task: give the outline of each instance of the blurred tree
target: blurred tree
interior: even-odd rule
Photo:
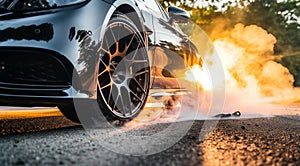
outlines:
[[[275,47],[275,53],[279,54],[286,53],[292,53],[296,51],[300,51],[300,26],[299,22],[300,18],[300,0],[283,0],[279,2],[275,0],[233,0],[226,2],[223,0],[191,0],[187,1],[183,0],[158,0],[165,8],[170,5],[176,5],[192,12],[191,20],[204,28],[209,34],[213,21],[219,18],[230,20],[228,23],[228,28],[232,27],[238,23],[242,23],[246,25],[255,24],[265,29],[276,37],[278,41]]]
[[[300,45],[300,0],[231,0],[227,2],[223,0],[188,0],[190,1],[182,0],[158,0],[165,8],[170,5],[174,5],[179,6],[191,12],[191,20],[202,27],[209,36],[213,28],[222,24],[224,30],[234,27],[237,23],[241,23],[245,25],[250,25],[254,24],[262,27],[277,38],[277,42],[275,46],[275,54],[282,55],[298,55],[296,56],[290,56],[282,58],[281,63],[287,67],[294,76],[295,80],[294,86],[300,86],[300,63],[299,59]]]
[[[231,20],[234,24],[239,22],[248,25],[254,24],[259,26],[265,29],[272,34],[277,38],[277,42],[275,48],[275,53],[280,54],[284,53],[289,54],[300,50],[299,46],[300,44],[300,26],[298,20],[300,17],[300,0],[287,0],[280,2],[275,1],[277,0],[256,0],[243,8],[233,7],[227,8],[229,9],[224,12],[224,16]]]
[[[294,86],[298,86],[299,88],[300,84],[300,53],[296,54],[298,55],[290,56],[283,57],[281,60],[278,61],[285,66],[287,66],[290,72],[294,77],[295,80],[294,85]]]

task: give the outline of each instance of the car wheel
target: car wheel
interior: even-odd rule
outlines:
[[[107,120],[112,121],[118,120],[122,122],[128,121],[138,115],[138,114],[144,106],[146,102],[149,90],[150,78],[150,69],[148,55],[143,38],[135,24],[127,17],[121,14],[115,14],[109,22],[106,28],[100,51],[99,65],[97,77],[97,99],[98,107],[89,106],[93,104],[87,104],[87,106],[92,108],[82,108],[84,122],[91,121],[97,117],[97,112],[100,109],[94,109],[99,107]],[[82,104],[77,104],[77,106],[72,105],[66,106],[59,106],[59,108],[66,117],[74,122],[80,122],[80,117],[77,116],[76,111]]]
[[[149,90],[150,76],[150,69],[147,51],[144,40],[135,24],[127,17],[121,14],[115,14],[109,22],[106,28],[105,33],[100,51],[100,58],[98,76],[97,74],[98,82],[98,97],[97,99],[100,107],[104,115],[110,120],[129,120],[137,116],[140,111],[144,106],[146,102]]]

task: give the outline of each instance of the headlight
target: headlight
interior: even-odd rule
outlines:
[[[0,8],[5,10],[14,11],[37,10],[42,9],[54,8],[72,5],[84,2],[89,0],[0,0]]]

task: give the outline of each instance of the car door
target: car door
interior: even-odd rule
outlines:
[[[180,88],[176,79],[178,77],[183,75],[184,70],[187,66],[187,62],[190,52],[189,42],[188,41],[185,34],[183,34],[176,24],[172,26],[169,22],[169,18],[164,10],[156,0],[145,0],[145,5],[149,8],[152,13],[153,18],[152,18],[155,35],[153,49],[154,51],[152,72],[155,76],[153,84],[153,88],[161,88],[174,89]]]

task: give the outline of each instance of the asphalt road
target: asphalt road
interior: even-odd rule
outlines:
[[[208,131],[206,137],[201,136],[201,131],[205,121],[198,121],[176,122],[178,130],[183,126],[193,125],[191,127],[183,137],[171,147],[158,153],[145,156],[135,156],[128,151],[128,154],[120,153],[130,149],[117,150],[111,149],[107,146],[103,145],[101,141],[107,141],[115,145],[121,149],[125,147],[116,144],[125,141],[125,136],[120,131],[131,135],[148,136],[163,131],[172,124],[168,123],[145,125],[133,128],[131,126],[125,130],[119,130],[120,128],[100,128],[88,130],[77,124],[72,123],[57,113],[53,116],[39,117],[35,117],[9,118],[0,120],[1,135],[0,140],[0,165],[124,165],[234,165],[300,165],[300,124],[299,117],[294,116],[290,118],[286,117],[259,118],[257,119],[243,119],[212,121],[218,123],[216,127]],[[165,140],[148,140],[148,144],[140,149],[141,152],[146,149],[154,150],[165,146],[167,142],[175,140],[176,135],[167,135]],[[126,144],[127,147],[133,147],[135,151],[140,142],[138,140],[131,144]],[[91,138],[94,133],[99,136],[99,132],[106,136],[105,139],[99,137]]]

